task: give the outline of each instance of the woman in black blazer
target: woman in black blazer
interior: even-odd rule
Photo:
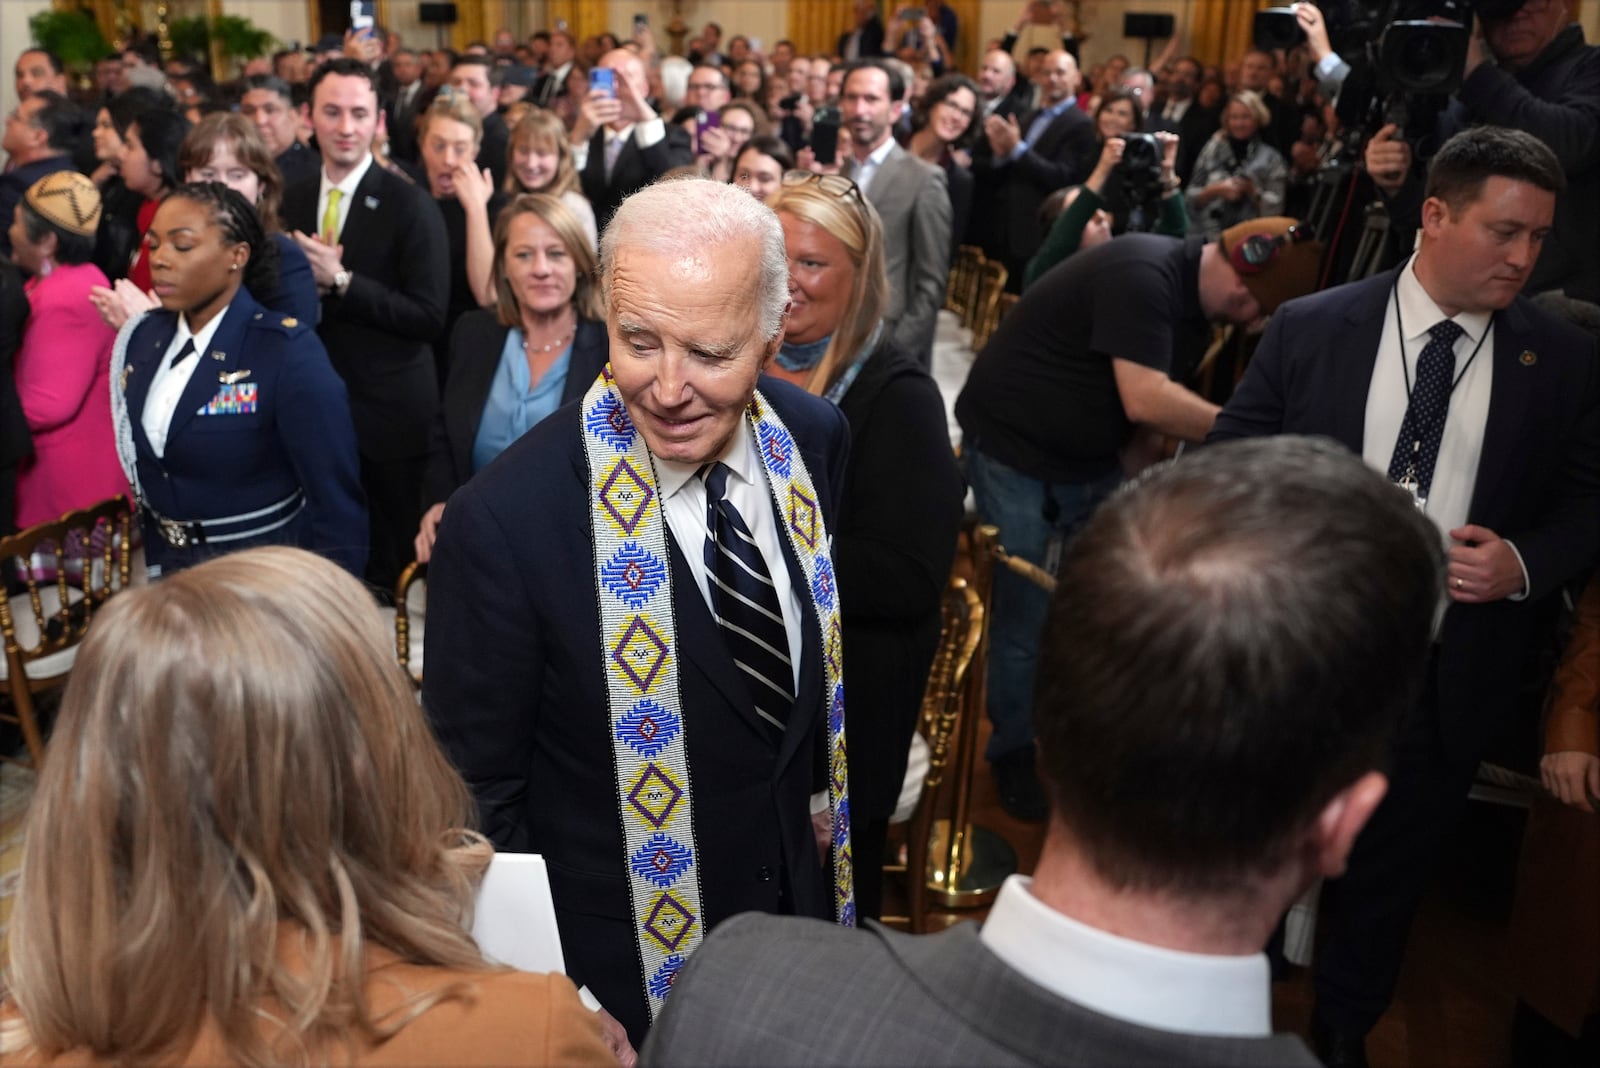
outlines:
[[[899,796],[925,685],[939,638],[941,596],[952,567],[966,491],[951,448],[944,405],[937,386],[920,364],[885,338],[881,322],[887,294],[880,218],[848,178],[791,172],[767,202],[782,224],[790,270],[790,309],[782,347],[770,371],[836,403],[848,421],[852,437],[833,549],[842,611],[852,844],[858,916],[875,919],[880,912],[882,867],[888,823]]]
[[[606,365],[609,346],[595,274],[596,260],[580,220],[556,197],[538,193],[520,195],[501,212],[494,229],[494,282],[497,305],[463,314],[450,335],[449,373],[432,437],[423,487],[429,504],[414,543],[418,561],[428,562],[447,498],[510,443],[556,409],[581,397]]]

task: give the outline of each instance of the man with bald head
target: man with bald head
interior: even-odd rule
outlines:
[[[992,114],[984,120],[983,131],[988,153],[974,156],[974,172],[978,187],[968,231],[969,239],[982,246],[986,255],[1006,264],[1010,277],[1007,288],[1018,292],[1027,262],[1036,251],[1043,238],[1037,217],[1038,207],[1050,193],[1083,180],[1100,154],[1093,123],[1074,103],[1081,79],[1075,58],[1059,48],[1046,57],[1041,78],[1041,106],[1019,122],[1014,116]]]
[[[694,163],[689,135],[679,127],[667,125],[648,102],[648,81],[643,61],[634,53],[620,48],[604,55],[598,67],[612,71],[613,90],[590,87],[570,136],[575,168],[580,172],[583,193],[590,202],[602,233],[619,204],[629,195],[674,168]]]
[[[991,115],[1013,115],[1025,110],[1026,93],[1018,93],[1016,63],[1009,53],[1000,49],[992,49],[984,55],[977,76],[980,93],[980,112],[983,119]],[[974,151],[988,151],[986,139],[979,139]]]
[[[847,423],[834,405],[760,373],[781,345],[789,279],[782,232],[774,213],[734,185],[687,179],[655,184],[622,203],[600,243],[610,342],[610,367],[583,398],[539,423],[448,500],[432,561],[424,704],[441,741],[477,798],[481,828],[497,847],[546,857],[567,968],[639,1042],[704,932],[736,913],[755,911],[854,921],[849,875],[843,684],[829,538],[847,450]]]

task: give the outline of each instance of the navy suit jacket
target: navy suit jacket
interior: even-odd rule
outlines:
[[[1075,105],[1067,108],[1044,128],[1037,141],[1015,160],[996,159],[991,155],[974,155],[973,167],[980,191],[979,203],[988,201],[985,211],[974,211],[968,230],[989,255],[1001,259],[1018,278],[1044,238],[1037,209],[1051,192],[1087,178],[1101,152],[1092,119]],[[1025,138],[1035,114],[1031,113],[1017,120]]]
[[[562,408],[524,435],[450,498],[432,560],[423,701],[438,737],[477,798],[482,829],[500,849],[541,852],[547,861],[569,975],[590,988],[639,1045],[649,1023],[625,864],[594,577],[589,474],[581,436],[581,402]],[[669,535],[679,677],[692,781],[703,917],[707,927],[745,910],[828,915],[832,883],[822,870],[808,813],[826,726],[820,641],[809,603],[796,708],[780,742],[760,719],[689,568],[702,546],[678,547]],[[831,528],[849,444],[846,419],[834,406],[781,381],[762,379],[761,390],[795,437]]]
[[[601,128],[593,134],[585,167],[580,176],[583,194],[593,206],[599,231],[603,233],[611,217],[625,198],[675,168],[692,164],[694,160],[688,132],[678,126],[666,121],[664,138],[646,149],[640,149],[635,131],[630,131],[626,142],[619,152],[610,177],[606,177],[604,160],[605,130]]]
[[[1534,603],[1594,562],[1600,543],[1600,363],[1592,337],[1548,315],[1520,297],[1494,319],[1493,384],[1481,455],[1468,520],[1514,543],[1527,568],[1530,584],[1527,600],[1450,605],[1442,625],[1438,678],[1444,746],[1463,760],[1474,759],[1513,704],[1521,659],[1530,635]],[[1276,312],[1245,374],[1207,440],[1289,433],[1327,436],[1361,453],[1369,384],[1397,271],[1286,303]]]
[[[429,193],[385,169],[374,160],[352,196],[341,237],[344,265],[353,275],[346,294],[324,296],[317,330],[336,369],[348,387],[352,414],[362,455],[372,460],[389,461],[423,456],[439,399],[431,342],[443,332],[449,299],[449,250],[444,222]],[[282,212],[285,229],[317,234],[321,226],[316,211],[320,188],[320,171],[285,190]]]
[[[151,311],[129,336],[121,385],[128,407],[142,493],[151,506],[167,518],[189,522],[249,513],[289,497],[298,487],[305,491],[307,505],[289,524],[255,538],[174,549],[160,536],[148,514],[143,516],[147,561],[168,573],[220,554],[263,544],[294,545],[325,555],[359,577],[365,568],[368,540],[366,505],[359,479],[359,460],[346,392],[311,324],[265,309],[241,286],[175,407],[162,457],[156,457],[143,428],[142,414],[153,377],[177,330],[177,314],[163,310]],[[201,412],[219,391],[223,375],[256,385],[255,410],[208,415]]]

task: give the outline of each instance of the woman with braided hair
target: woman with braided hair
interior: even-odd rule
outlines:
[[[355,438],[345,390],[311,324],[266,309],[250,294],[276,281],[275,249],[252,205],[235,191],[217,182],[181,185],[164,199],[147,233],[153,290],[161,306],[124,325],[113,354],[112,388],[119,457],[136,494],[152,578],[217,555],[260,544],[287,544],[322,553],[359,576],[365,564],[367,524]]]

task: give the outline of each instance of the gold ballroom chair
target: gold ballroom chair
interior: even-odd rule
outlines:
[[[21,592],[0,600],[0,630],[6,653],[0,665],[0,695],[9,698],[10,711],[0,711],[0,719],[20,726],[28,752],[28,762],[0,752],[0,759],[42,767],[44,747],[35,698],[63,687],[70,675],[78,647],[98,609],[113,595],[129,585],[132,571],[131,510],[125,498],[115,497],[0,540],[0,567]]]

